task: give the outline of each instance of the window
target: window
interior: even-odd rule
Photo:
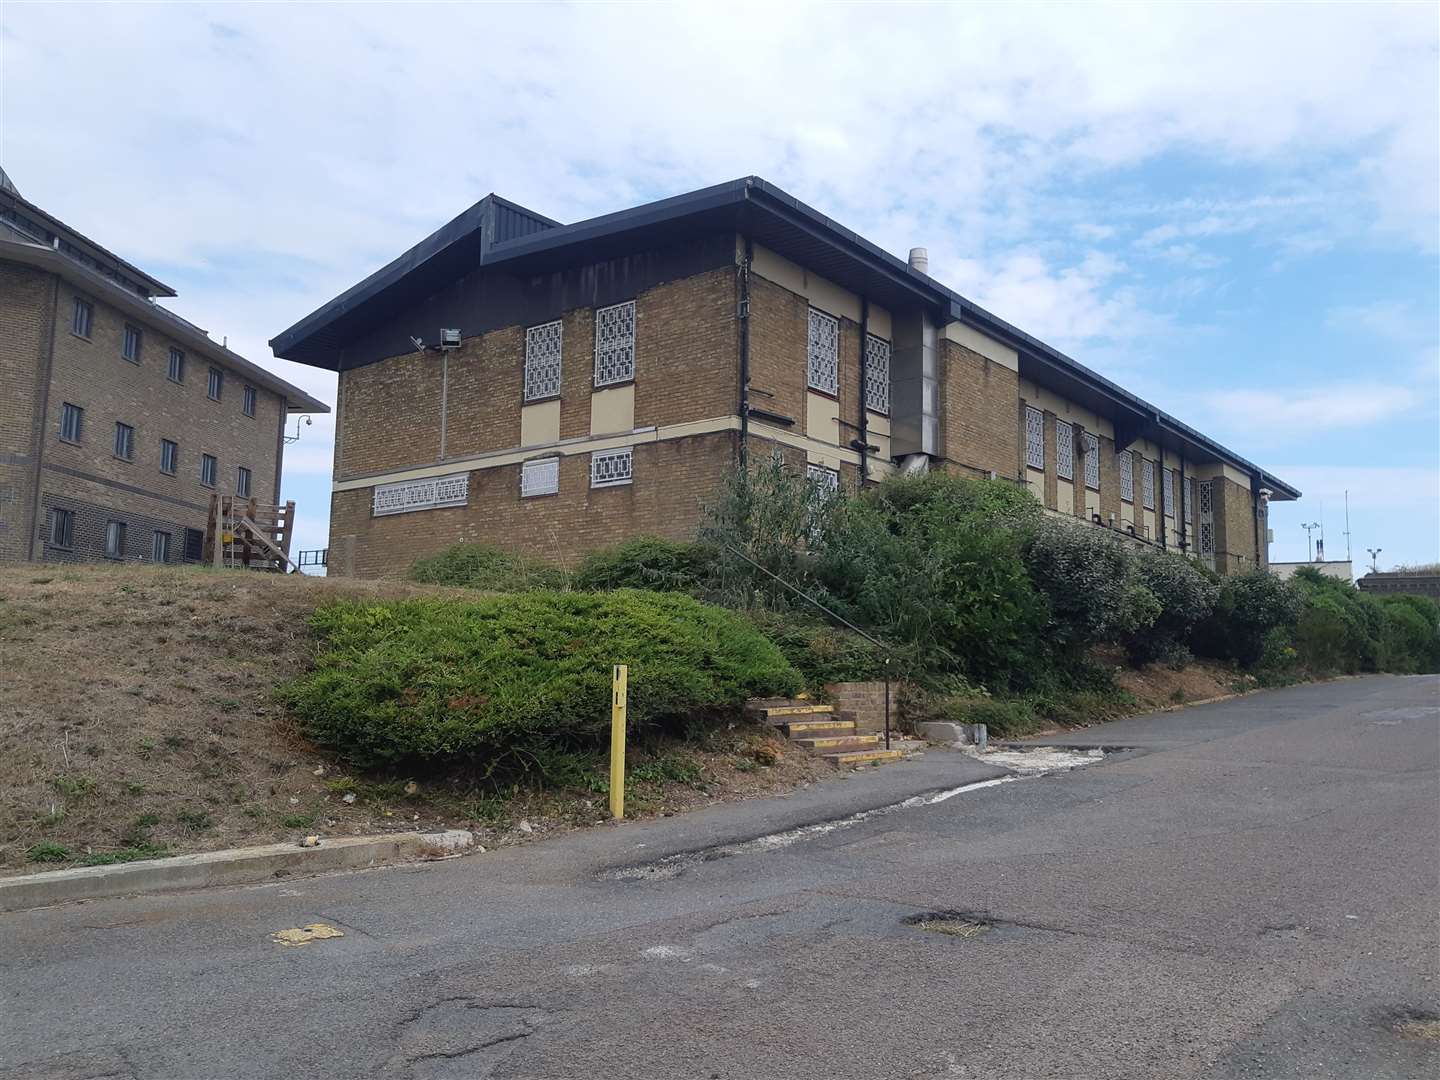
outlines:
[[[63,403],[60,436],[62,440],[79,444],[82,435],[84,408],[68,403]]]
[[[891,343],[873,335],[868,335],[866,343],[866,378],[865,397],[866,407],[872,411],[888,415],[890,411],[891,385],[890,377],[891,359]]]
[[[422,480],[377,486],[372,491],[372,515],[376,516],[464,505],[468,502],[468,490],[469,472]]]
[[[251,386],[247,385],[243,387],[242,398],[242,410],[245,415],[252,418],[256,415],[257,395],[256,389]]]
[[[522,466],[520,495],[524,498],[558,493],[558,476],[559,457],[549,457],[524,462]]]
[[[125,324],[122,348],[122,355],[126,360],[136,364],[140,363],[143,337],[141,329],[130,324]]]
[[[1164,515],[1168,517],[1174,517],[1176,512],[1175,502],[1174,473],[1172,469],[1162,469],[1162,491]]]
[[[596,310],[595,335],[595,360],[594,385],[601,386],[626,382],[635,379],[635,303],[631,301]]]
[[[1098,435],[1087,432],[1082,434],[1083,458],[1084,477],[1087,488],[1098,491],[1100,487],[1100,470],[1099,451],[1100,447]]]
[[[115,427],[113,456],[126,460],[133,460],[134,444],[134,427],[117,421]]]
[[[175,348],[170,348],[167,375],[169,380],[178,383],[184,383],[185,355],[183,351]]]
[[[525,349],[524,400],[528,402],[558,396],[561,389],[562,357],[562,322],[555,321],[526,329]]]
[[[1183,512],[1184,520],[1187,525],[1193,523],[1192,486],[1191,480],[1187,479],[1182,482],[1182,492]]]
[[[251,494],[251,471],[248,467],[237,467],[237,472],[235,493],[239,497],[248,498]]]
[[[93,320],[93,304],[79,297],[75,297],[72,319],[72,333],[80,337],[90,339]]]
[[[1044,418],[1042,411],[1033,407],[1025,406],[1025,434],[1026,464],[1028,468],[1043,469],[1045,461],[1043,432]]]
[[[838,394],[838,320],[811,307],[809,314],[807,357],[807,385],[812,389],[831,394]]]
[[[54,547],[69,548],[73,546],[74,513],[69,510],[56,508],[49,511],[49,544]]]
[[[1119,468],[1121,496],[1122,501],[1134,503],[1133,457],[1130,451],[1122,451],[1117,453],[1117,460]]]
[[[208,454],[202,454],[200,481],[203,486],[215,487],[218,469],[218,462],[215,456]]]
[[[1142,459],[1142,472],[1141,476],[1142,490],[1142,507],[1147,510],[1155,510],[1155,483],[1154,460]]]
[[[590,458],[591,468],[591,488],[631,484],[633,476],[633,450],[629,448],[618,450],[592,453]]]
[[[165,473],[174,475],[177,471],[178,457],[178,444],[170,440],[162,439],[160,446],[160,470]]]
[[[158,563],[166,563],[170,561],[171,541],[171,533],[157,530],[152,533],[152,561]]]
[[[1067,422],[1056,420],[1055,431],[1057,466],[1057,477],[1073,481],[1074,475],[1074,438],[1072,425]]]
[[[105,554],[107,558],[116,559],[123,559],[126,543],[126,523],[114,520],[107,522],[105,534]]]
[[[199,562],[204,560],[204,546],[205,534],[203,530],[186,527],[185,532],[185,539],[184,560],[192,562]]]
[[[839,471],[825,466],[812,464],[807,466],[807,478],[818,493],[825,497],[833,496],[839,491]]]
[[[220,369],[211,366],[209,370],[207,393],[211,400],[220,401],[222,397],[224,376]]]

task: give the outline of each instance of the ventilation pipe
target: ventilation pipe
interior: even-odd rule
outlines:
[[[928,249],[923,247],[910,248],[908,262],[911,269],[923,274],[928,274]]]

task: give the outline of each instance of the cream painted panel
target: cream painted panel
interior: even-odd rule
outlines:
[[[889,434],[880,434],[872,429],[868,434],[870,444],[878,448],[871,457],[888,463],[892,460],[891,441]]]
[[[824,448],[808,447],[807,452],[807,464],[821,465],[838,471],[841,463],[844,459],[838,451],[831,452]]]
[[[882,434],[887,436],[891,435],[891,422],[890,417],[872,411],[867,409],[867,428],[871,434]]]
[[[838,419],[838,403],[833,399],[807,390],[805,434],[810,438],[831,444],[840,444],[840,427]]]
[[[1222,463],[1212,463],[1193,467],[1190,477],[1202,480],[1224,478],[1248,490],[1251,482],[1248,475],[1240,470]]]
[[[814,306],[830,314],[847,318],[858,323],[861,317],[861,304],[857,296],[824,278],[810,272],[773,251],[758,244],[753,249],[752,272],[799,295],[806,297]]]
[[[1039,502],[1044,505],[1044,471],[1026,468],[1025,479],[1027,486]]]
[[[536,446],[550,444],[559,441],[561,406],[561,401],[557,399],[523,406],[521,410],[521,446]]]
[[[1085,516],[1089,519],[1093,519],[1093,516],[1100,513],[1100,496],[1099,492],[1086,488],[1084,492],[1085,508]]]
[[[633,430],[635,413],[634,394],[635,386],[631,384],[592,392],[590,432],[592,436]]]
[[[1141,535],[1149,539],[1155,539],[1158,535],[1156,528],[1156,516],[1154,511],[1148,510],[1142,510],[1142,515],[1140,523],[1143,528]]]
[[[1057,480],[1057,502],[1056,509],[1065,514],[1074,515],[1074,485],[1070,481],[1062,480]]]
[[[1020,384],[1020,393],[1030,405],[1052,412],[1061,419],[1080,424],[1087,431],[1110,439],[1114,438],[1113,424],[1107,418],[1101,417],[1089,410],[1074,404],[1045,388],[1039,386],[1032,381],[1021,379]],[[1150,450],[1145,454],[1150,457]]]
[[[869,332],[888,341],[892,339],[893,330],[891,314],[888,310],[871,303],[868,312],[868,328]]]
[[[974,329],[959,322],[951,322],[944,327],[944,335],[947,339],[967,347],[985,357],[1013,371],[1018,371],[1018,353],[1014,349],[994,340]]]

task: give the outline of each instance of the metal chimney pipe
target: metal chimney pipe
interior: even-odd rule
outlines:
[[[915,247],[910,249],[908,261],[910,268],[924,274],[928,274],[928,250],[924,247]]]

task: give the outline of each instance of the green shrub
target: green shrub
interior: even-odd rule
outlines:
[[[1082,646],[1099,643],[1140,641],[1161,614],[1161,603],[1145,583],[1139,568],[1140,554],[1111,532],[1072,522],[1048,520],[1038,527],[1026,551],[1025,564],[1031,578],[1049,602],[1052,638],[1061,645]]]
[[[1323,575],[1311,567],[1303,567],[1294,574],[1293,586],[1301,597],[1303,606],[1295,628],[1295,644],[1302,665],[1313,672],[1352,672],[1380,670],[1384,620],[1383,609],[1375,598],[1365,596],[1349,582]]]
[[[747,615],[764,635],[777,646],[786,659],[802,676],[807,687],[817,689],[829,683],[879,679],[885,675],[885,652],[854,633],[814,619],[808,619],[794,613],[780,613],[755,610]]]
[[[1222,578],[1211,614],[1198,623],[1192,636],[1192,648],[1199,655],[1236,662],[1247,668],[1256,665],[1265,653],[1273,631],[1292,632],[1299,618],[1304,599],[1295,587],[1265,570],[1258,568],[1245,573]]]
[[[42,840],[28,848],[26,854],[28,860],[32,862],[49,863],[67,862],[73,857],[68,849],[63,845],[53,840]]]
[[[751,696],[795,693],[802,679],[776,648],[742,617],[679,594],[618,590],[606,593],[536,592],[491,596],[472,601],[429,598],[386,603],[338,602],[318,608],[310,623],[325,645],[311,673],[290,683],[282,693],[310,737],[362,766],[416,760],[526,763],[543,771],[546,754],[598,746],[609,725],[612,663],[629,663],[629,717],[632,727],[642,729],[702,708],[736,708]]]
[[[1013,738],[1033,733],[1044,726],[1044,722],[1029,700],[1022,698],[996,698],[980,696],[951,698],[946,704],[943,713],[945,719],[957,723],[987,725],[987,736],[994,738]]]
[[[484,544],[458,544],[432,557],[417,560],[411,567],[409,577],[415,582],[461,587],[494,592],[516,592],[537,589],[558,589],[567,586],[567,576],[564,570],[537,559]]]
[[[1218,578],[1184,556],[1163,552],[1138,552],[1135,557],[1135,570],[1138,581],[1157,602],[1158,612],[1150,627],[1129,633],[1124,640],[1129,659],[1135,664],[1159,661],[1182,663],[1189,658],[1188,645],[1196,626],[1211,614],[1220,590]]]
[[[1440,604],[1426,597],[1406,595],[1386,595],[1378,599],[1384,622],[1382,636],[1386,670],[1405,673],[1440,673]]]
[[[697,595],[701,594],[710,575],[715,553],[702,545],[653,537],[640,537],[597,550],[586,556],[572,578],[575,588],[593,591],[626,588],[682,592]]]

